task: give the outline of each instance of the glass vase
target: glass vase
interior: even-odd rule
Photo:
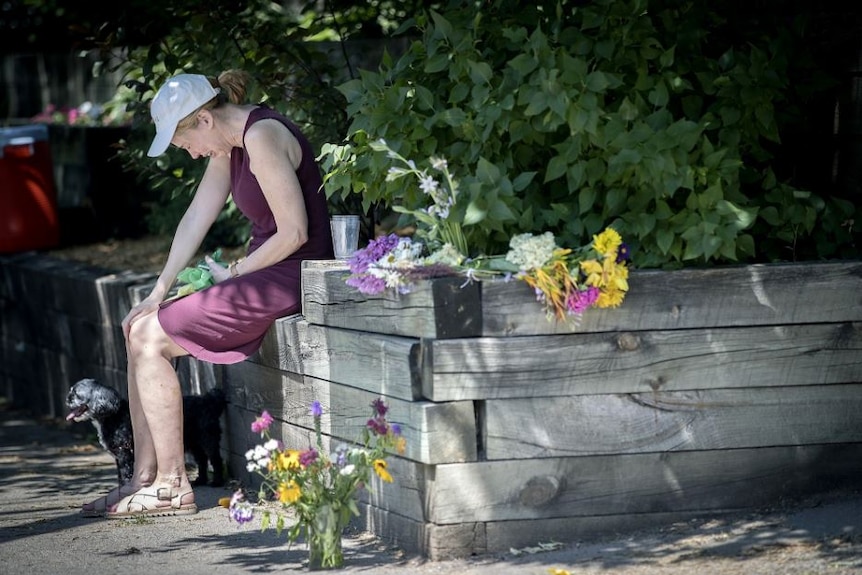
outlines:
[[[316,513],[314,517],[307,525],[307,538],[309,557],[308,570],[319,570],[338,569],[343,567],[344,561],[342,545],[342,535],[344,527],[340,521],[338,515],[332,507],[324,504]]]

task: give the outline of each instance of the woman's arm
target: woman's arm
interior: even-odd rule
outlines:
[[[241,275],[278,263],[299,249],[308,239],[308,221],[302,189],[296,172],[302,159],[302,152],[299,142],[285,126],[276,120],[265,120],[255,123],[247,132],[245,138],[245,149],[250,162],[250,169],[258,181],[276,223],[276,232],[248,257],[236,265],[236,271]]]
[[[163,299],[173,285],[179,272],[187,266],[196,253],[207,233],[223,208],[230,192],[230,169],[228,157],[217,157],[209,160],[203,176],[190,204],[179,223],[173,239],[168,257],[152,293]]]

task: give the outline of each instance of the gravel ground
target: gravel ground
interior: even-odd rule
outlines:
[[[0,408],[0,540],[0,570],[5,573],[26,573],[34,575],[167,574],[197,574],[212,571],[224,575],[255,573],[298,573],[306,571],[304,545],[289,547],[274,532],[233,524],[216,501],[229,493],[226,489],[199,488],[196,493],[201,512],[191,517],[116,521],[80,518],[77,512],[81,503],[106,491],[116,479],[112,459],[88,438],[77,436],[62,424],[34,420],[20,413]],[[394,575],[568,575],[595,573],[615,575],[778,575],[841,575],[862,572],[862,492],[826,493],[784,508],[739,517],[700,520],[598,541],[567,541],[559,544],[461,560],[432,562],[413,556],[362,532],[345,536],[346,573]]]

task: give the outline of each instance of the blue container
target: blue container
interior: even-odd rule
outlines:
[[[0,207],[0,252],[9,253],[53,248],[59,244],[60,234],[56,192],[47,126],[40,124],[0,128]]]

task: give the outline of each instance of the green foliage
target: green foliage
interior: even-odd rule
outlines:
[[[775,108],[787,105],[792,49],[787,37],[756,29],[748,37],[726,9],[731,3],[706,4],[634,0],[599,0],[589,3],[539,1],[527,6],[511,0],[497,0],[474,6],[420,14],[412,24],[421,34],[399,58],[386,57],[381,66],[341,85],[350,121],[346,143],[324,146],[325,189],[329,195],[359,194],[366,209],[379,202],[406,215],[428,203],[418,187],[385,178],[392,159],[373,150],[372,143],[382,138],[401,156],[419,161],[433,156],[447,159],[450,172],[458,180],[470,222],[463,230],[474,253],[504,253],[510,237],[515,233],[552,231],[563,245],[584,245],[605,226],[612,226],[627,239],[640,267],[796,257],[785,252],[803,236],[815,237],[828,221],[853,216],[853,204],[821,198],[776,181],[769,164],[781,134]],[[833,233],[832,242],[852,239],[850,234]],[[821,247],[836,253],[834,242]]]

